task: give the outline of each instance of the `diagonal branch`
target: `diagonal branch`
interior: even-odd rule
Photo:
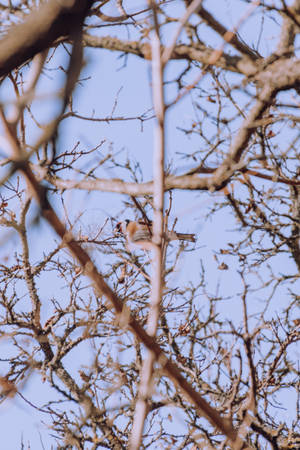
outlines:
[[[257,52],[256,52],[238,38],[237,34],[228,31],[228,29],[224,26],[210,13],[202,6],[196,11],[200,17],[216,32],[227,41],[240,52],[254,61],[258,60],[260,58]],[[189,6],[192,0],[186,0],[186,2]]]
[[[51,0],[42,4],[39,8],[26,17],[26,20],[22,23],[11,27],[8,33],[0,42],[0,77],[4,76],[39,53],[53,45],[56,40],[61,37],[65,38],[71,35],[73,30],[77,28],[83,21],[94,1],[92,0],[74,0],[66,2],[59,2],[55,0]]]
[[[196,407],[199,411],[213,426],[217,428],[233,442],[236,438],[236,433],[231,422],[221,417],[217,410],[211,407],[183,376],[177,366],[170,361],[156,341],[154,337],[149,335],[126,308],[125,304],[106,283],[89,256],[75,240],[72,235],[58,217],[48,200],[46,188],[39,184],[33,172],[27,159],[22,159],[23,152],[16,135],[16,128],[10,127],[2,111],[5,130],[12,147],[12,155],[16,162],[16,166],[24,175],[30,187],[40,206],[42,215],[61,238],[63,243],[70,251],[78,261],[85,271],[86,275],[94,282],[95,288],[99,295],[106,297],[114,308],[121,322],[130,327],[139,339],[155,356],[155,358],[161,365],[163,370],[173,381]],[[52,349],[47,342],[41,341],[41,345],[46,354],[49,362],[53,357]],[[79,49],[73,50],[74,56],[78,55]],[[67,83],[71,88],[71,80],[68,78]],[[80,61],[74,61],[76,69]],[[58,375],[64,377],[63,373]],[[75,47],[80,45],[75,43]]]
[[[29,166],[25,165],[22,170],[29,182],[34,192],[41,207],[42,215],[53,228],[63,241],[67,247],[85,270],[86,274],[92,280],[99,295],[104,295],[111,303],[120,319],[124,323],[123,317],[125,316],[127,320],[127,324],[132,330],[143,344],[155,354],[155,358],[159,361],[165,374],[178,386],[185,395],[196,407],[199,411],[201,415],[205,416],[209,422],[227,436],[230,440],[234,441],[236,437],[235,431],[230,421],[221,417],[217,410],[211,407],[183,376],[177,366],[169,360],[157,342],[154,337],[150,336],[125,307],[124,303],[106,283],[89,256],[73,238],[59,219],[47,198],[46,191],[37,181]]]

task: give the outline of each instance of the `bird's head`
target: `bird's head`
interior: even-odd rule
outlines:
[[[127,229],[127,227],[130,222],[130,220],[126,219],[126,220],[118,222],[115,227],[114,229],[114,233],[117,234],[125,234]]]

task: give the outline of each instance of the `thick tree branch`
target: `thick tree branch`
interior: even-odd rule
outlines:
[[[69,179],[65,180],[56,176],[49,175],[46,170],[36,165],[32,165],[33,169],[36,173],[39,180],[44,180],[48,182],[57,189],[64,190],[76,189],[80,190],[109,192],[136,196],[153,195],[153,181],[141,183],[128,182],[118,179],[75,180]],[[174,189],[185,190],[210,190],[212,177],[205,176],[201,176],[196,172],[203,173],[214,173],[218,168],[212,169],[196,169],[195,172],[179,176],[168,176],[165,180],[165,191]],[[225,184],[220,182],[218,186],[215,179],[215,190],[220,190],[228,183],[235,172],[240,172],[273,182],[281,183],[293,186],[300,186],[300,181],[297,179],[288,179],[272,174],[268,174],[262,173],[257,170],[253,170],[242,167],[236,167],[228,177]]]
[[[11,71],[32,58],[38,53],[52,46],[57,39],[62,37],[65,38],[71,34],[83,21],[94,1],[92,0],[73,0],[66,2],[59,2],[55,0],[51,0],[42,4],[38,9],[29,15],[23,23],[13,26],[5,37],[0,42],[0,77],[6,75]]]
[[[151,59],[151,47],[149,43],[145,43],[138,41],[128,41],[109,36],[100,37],[84,33],[83,43],[87,46],[97,48],[107,49],[113,51],[119,51],[125,53],[133,54],[142,58],[149,60]],[[204,64],[208,64],[214,51],[215,50],[204,45],[195,43],[190,45],[182,44],[176,45],[170,57],[171,60],[187,60],[200,62]],[[248,58],[237,56],[232,56],[224,52],[223,52],[214,65],[226,70],[243,74],[247,76],[254,75],[257,71],[257,64]]]

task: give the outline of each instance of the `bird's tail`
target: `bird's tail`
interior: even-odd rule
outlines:
[[[180,233],[176,232],[177,238],[179,240],[185,241],[194,242],[196,241],[195,234],[184,233]]]

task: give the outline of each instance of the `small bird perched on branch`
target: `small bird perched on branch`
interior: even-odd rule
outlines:
[[[115,232],[124,235],[129,245],[134,244],[134,246],[141,248],[146,250],[151,249],[152,231],[152,222],[147,223],[143,220],[133,221],[127,219],[123,221],[118,223],[115,228]],[[167,230],[164,234],[164,238],[169,241],[176,240],[195,242],[195,234],[181,233],[171,230]]]

